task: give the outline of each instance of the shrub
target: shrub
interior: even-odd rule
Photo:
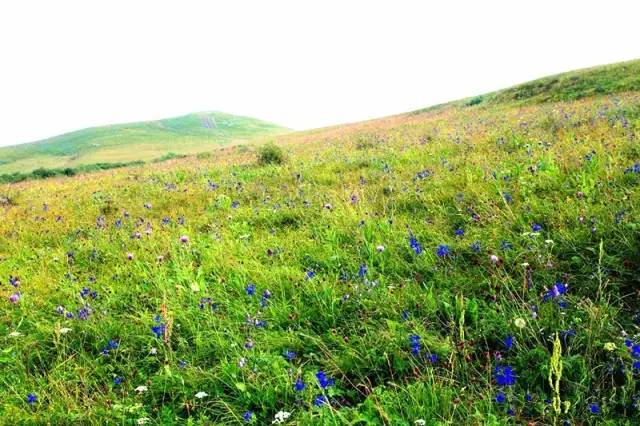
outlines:
[[[476,96],[468,101],[466,104],[468,106],[472,106],[477,105],[483,102],[483,96]]]
[[[262,165],[273,164],[282,164],[284,161],[284,154],[281,148],[273,143],[269,143],[259,148],[258,153],[258,163]]]
[[[198,158],[196,159],[207,159],[212,158],[213,154],[210,152],[200,152],[202,153],[198,153],[196,157]]]

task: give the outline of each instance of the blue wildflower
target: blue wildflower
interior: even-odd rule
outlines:
[[[542,226],[540,224],[534,223],[531,226],[533,232],[540,232],[542,230]]]
[[[589,406],[590,412],[593,414],[598,414],[602,411],[601,410],[600,406],[596,403],[590,403]]]
[[[363,278],[367,273],[368,269],[366,264],[361,264],[359,268],[359,272],[358,273],[359,277]]]
[[[316,377],[318,381],[319,384],[323,389],[333,385],[334,384],[334,380],[333,378],[329,378],[327,377],[325,372],[321,370],[316,373]]]
[[[253,416],[253,412],[249,411],[245,411],[242,415],[242,417],[246,422],[250,422],[252,420]]]
[[[516,376],[515,372],[511,366],[505,366],[499,365],[495,367],[494,373],[497,384],[501,386],[513,386],[516,382]]]
[[[27,395],[26,402],[31,405],[36,403],[38,400],[36,395],[32,393],[30,393]]]
[[[123,378],[123,377],[118,376],[113,379],[113,384],[116,385],[120,385],[124,379]]]
[[[455,230],[455,235],[458,236],[464,236],[465,232],[462,228],[459,228]]]
[[[90,314],[90,309],[86,306],[85,306],[79,310],[78,313],[78,318],[84,320],[88,319],[88,318]]]
[[[503,198],[507,203],[511,203],[513,202],[513,198],[509,193],[505,192],[503,194]]]
[[[161,338],[164,334],[166,329],[166,325],[162,323],[160,323],[160,324],[152,326],[151,329],[156,338]]]
[[[326,396],[324,395],[318,395],[314,400],[313,404],[318,407],[320,407],[324,405],[329,405],[329,402]]]
[[[442,244],[437,247],[436,252],[437,256],[441,257],[445,257],[449,255],[450,253],[450,248],[448,245]]]
[[[291,361],[296,358],[297,354],[296,353],[292,351],[286,350],[284,353],[284,357],[289,361]]]
[[[512,335],[507,335],[503,341],[504,347],[505,345],[506,350],[510,350],[512,348],[514,341],[514,339]]]
[[[306,272],[306,276],[305,278],[306,280],[310,280],[316,276],[316,272],[313,270],[309,270]]]
[[[479,253],[481,250],[481,245],[479,241],[474,241],[470,246],[470,247],[474,252]]]
[[[247,295],[251,296],[255,295],[256,287],[256,285],[252,283],[250,283],[246,288],[245,290]]]
[[[505,403],[506,401],[506,395],[502,392],[500,392],[496,395],[495,400],[496,402],[500,404]]]
[[[294,389],[295,391],[300,392],[304,390],[306,386],[302,379],[301,378],[297,378],[294,385]]]
[[[420,244],[417,240],[413,235],[411,235],[409,241],[410,248],[414,250],[415,254],[418,255],[422,253],[422,248]]]
[[[420,344],[421,337],[418,335],[410,335],[409,338],[411,349],[411,351],[412,355],[417,356],[420,354],[421,346],[421,342]]]

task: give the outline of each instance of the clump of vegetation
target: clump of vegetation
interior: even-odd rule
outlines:
[[[176,159],[186,158],[188,156],[184,154],[177,154],[173,152],[168,152],[159,158],[153,161],[156,162],[161,162]]]
[[[484,98],[483,96],[476,96],[467,101],[466,105],[469,106],[474,106],[479,104],[483,102]]]
[[[355,141],[356,149],[361,150],[366,150],[378,146],[387,142],[387,136],[381,133],[373,132],[366,133],[361,133],[355,136]]]
[[[209,159],[213,157],[213,156],[212,152],[207,151],[205,152],[201,152],[196,155],[196,158],[201,160],[205,159]]]
[[[283,164],[285,160],[285,156],[283,151],[280,147],[273,143],[267,143],[259,148],[257,153],[258,159],[258,164],[263,165],[267,165],[274,164],[276,165]]]
[[[44,179],[52,177],[67,176],[73,176],[79,173],[86,173],[132,166],[144,165],[144,161],[132,161],[130,162],[98,163],[80,166],[73,168],[38,168],[28,173],[17,172],[8,174],[0,174],[0,183],[15,183],[29,180]]]

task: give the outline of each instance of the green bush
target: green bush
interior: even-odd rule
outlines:
[[[258,153],[258,163],[262,165],[273,164],[281,164],[285,161],[284,154],[282,149],[273,143],[269,143],[259,148]]]

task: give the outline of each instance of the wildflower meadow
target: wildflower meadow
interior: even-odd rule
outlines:
[[[640,143],[640,91],[606,88],[580,96],[562,93],[529,102],[517,97],[460,102],[363,123],[284,135],[270,145],[269,160],[258,159],[256,144],[216,149],[213,155],[0,186],[0,424],[165,424],[428,425],[640,425]]]

